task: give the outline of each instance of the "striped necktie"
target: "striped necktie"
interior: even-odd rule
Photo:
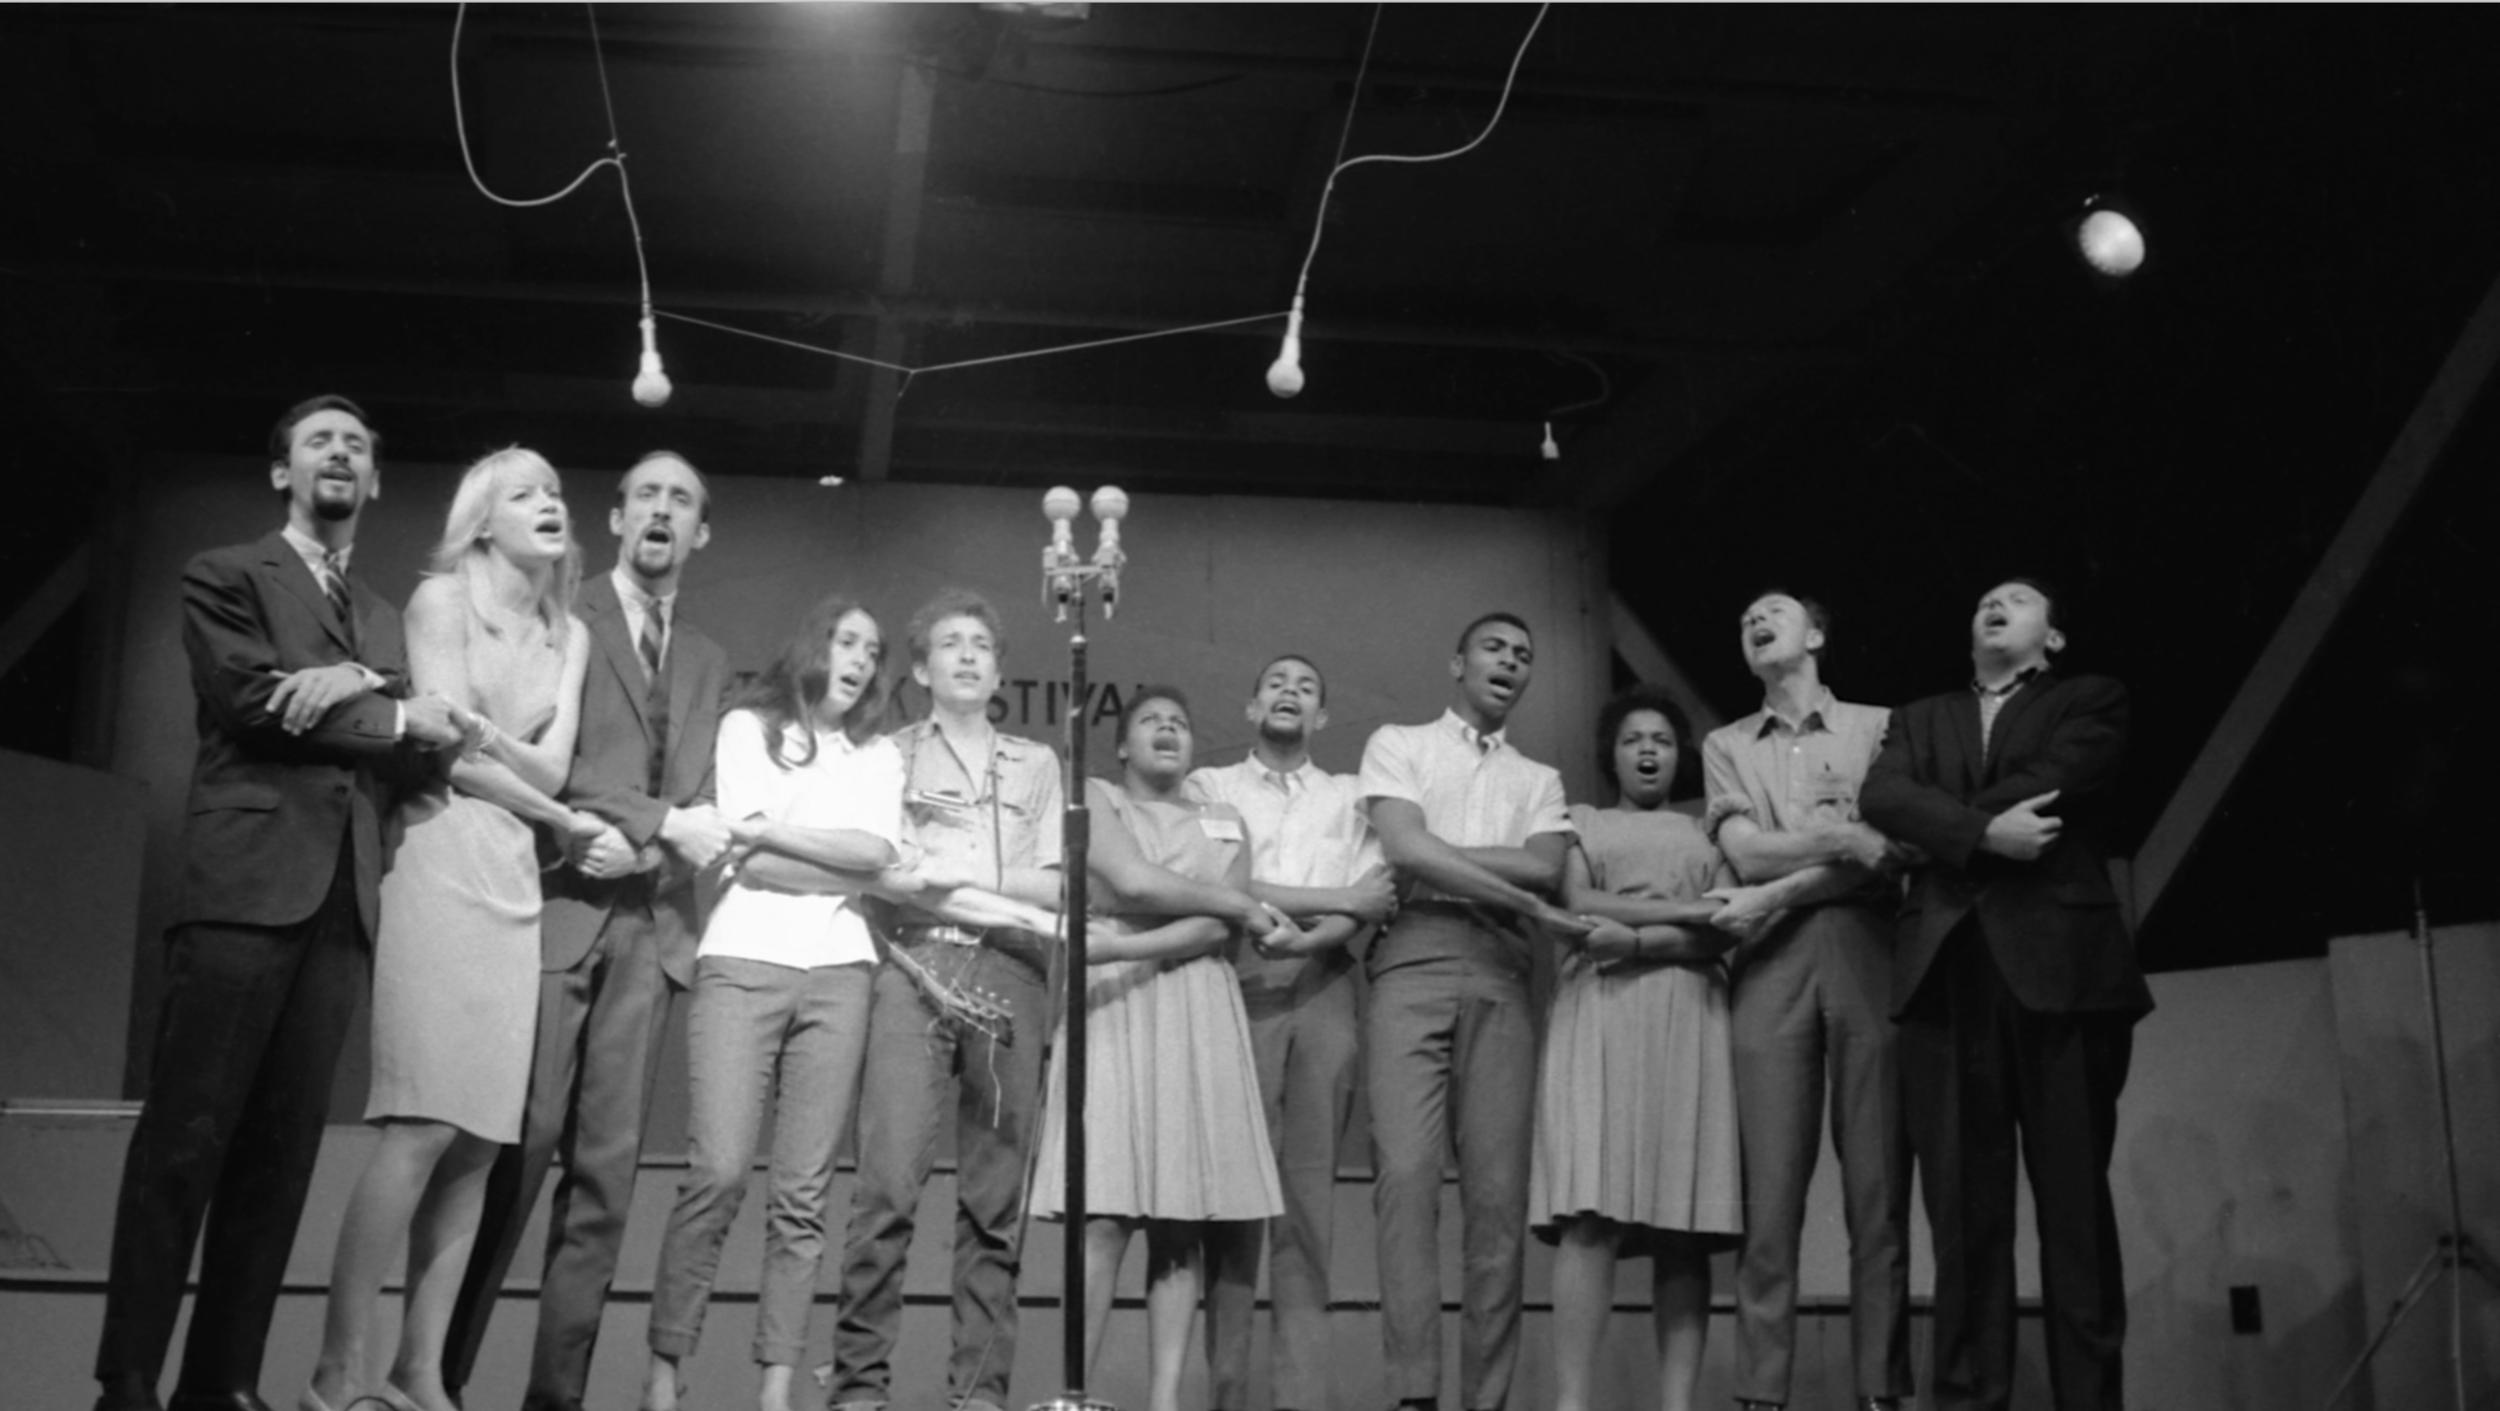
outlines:
[[[648,675],[645,712],[651,731],[651,748],[648,767],[648,792],[655,798],[665,798],[665,779],[669,732],[669,688],[665,670],[663,607],[658,599],[645,599],[644,621],[638,644]]]

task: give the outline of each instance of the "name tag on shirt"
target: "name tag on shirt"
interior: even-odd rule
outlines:
[[[1216,841],[1241,842],[1245,838],[1239,819],[1209,816],[1199,818],[1199,825],[1206,836]]]

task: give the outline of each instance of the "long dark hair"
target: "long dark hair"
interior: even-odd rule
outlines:
[[[754,710],[764,722],[768,754],[779,769],[801,768],[813,762],[817,748],[812,727],[799,731],[805,754],[794,760],[783,757],[783,746],[792,726],[808,724],[830,690],[829,645],[842,620],[855,611],[875,622],[874,616],[857,600],[838,592],[819,601],[761,674],[738,693],[731,707]],[[842,719],[843,732],[857,744],[873,735],[873,725],[883,711],[887,687],[881,643],[878,670]]]

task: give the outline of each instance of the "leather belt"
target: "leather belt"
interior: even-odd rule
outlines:
[[[969,927],[944,923],[932,924],[908,924],[897,927],[897,939],[906,944],[939,943],[966,946],[978,946],[988,935],[991,928]]]

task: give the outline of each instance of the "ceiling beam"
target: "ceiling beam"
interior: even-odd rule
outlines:
[[[1618,591],[1608,593],[1608,609],[1614,649],[1641,680],[1661,687],[1683,710],[1696,740],[1723,725],[1725,719],[1673,660]]]
[[[2500,361],[2500,279],[2494,280],[2370,481],[2134,857],[2135,912],[2148,919],[2351,600]]]

